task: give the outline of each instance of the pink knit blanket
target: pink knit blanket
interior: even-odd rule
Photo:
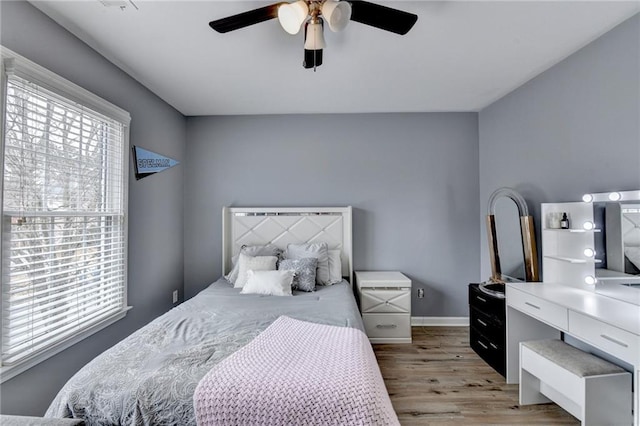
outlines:
[[[201,379],[193,395],[197,425],[400,425],[393,409],[374,354],[366,335],[358,329],[317,324],[281,316],[250,343],[215,366]]]

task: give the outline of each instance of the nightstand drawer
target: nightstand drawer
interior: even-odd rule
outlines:
[[[410,316],[406,314],[387,314],[363,314],[363,320],[365,327],[367,336],[372,339],[379,338],[411,338]]]
[[[411,306],[411,293],[409,288],[403,289],[387,289],[363,288],[361,291],[361,309],[362,313],[409,313]]]
[[[568,328],[568,312],[567,308],[529,294],[525,292],[508,287],[507,292],[507,304],[512,307],[555,327],[566,331]]]
[[[632,364],[637,364],[640,360],[640,336],[633,334],[590,317],[569,310],[569,330],[570,334],[605,351],[610,354],[622,360]]]

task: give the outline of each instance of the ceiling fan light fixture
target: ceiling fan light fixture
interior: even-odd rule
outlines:
[[[322,20],[318,19],[318,22],[309,22],[306,24],[304,50],[319,50],[324,49],[326,45],[323,34],[323,27]]]
[[[329,0],[325,0],[322,6],[321,12],[328,24],[330,29],[335,32],[343,30],[349,22],[351,18],[351,4],[346,1]]]
[[[278,19],[281,25],[286,32],[293,35],[297,34],[300,30],[301,26],[307,18],[309,11],[307,3],[303,0],[299,0],[295,2],[281,5],[278,9]]]

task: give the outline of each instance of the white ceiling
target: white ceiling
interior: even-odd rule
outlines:
[[[290,36],[273,20],[225,34],[214,32],[207,24],[211,21],[277,1],[166,1],[134,0],[137,10],[131,4],[123,10],[117,7],[106,7],[98,0],[76,1],[31,1],[37,7],[139,81],[185,115],[392,112],[479,111],[606,32],[640,10],[640,1],[381,1],[377,3],[415,13],[420,17],[408,35],[401,36],[353,22],[341,33],[325,32],[324,64],[315,71],[302,68],[303,34]]]

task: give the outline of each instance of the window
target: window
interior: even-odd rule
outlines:
[[[128,114],[55,75],[21,58],[7,59],[7,51],[3,49],[4,91],[2,210],[2,354],[3,380],[7,379],[5,372],[15,366],[23,366],[21,371],[122,317],[126,311],[127,232]]]

